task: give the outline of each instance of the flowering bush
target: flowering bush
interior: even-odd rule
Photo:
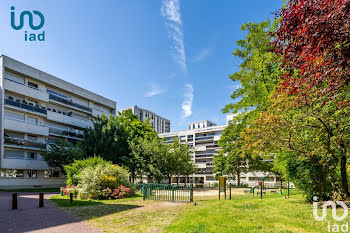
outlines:
[[[126,188],[126,187],[122,185],[120,186],[115,188],[113,192],[108,187],[109,193],[109,197],[113,199],[120,199],[124,198],[129,197],[132,195],[131,189],[130,188]]]
[[[126,197],[131,196],[135,189],[125,188],[128,187],[132,187],[128,180],[128,174],[126,170],[121,167],[114,165],[99,165],[95,167],[88,167],[82,170],[78,176],[80,190],[80,194],[82,198],[98,199],[118,199]]]
[[[78,196],[79,192],[79,186],[71,185],[72,186],[68,185],[66,187],[62,188],[63,194],[64,196],[69,194],[72,193],[74,194],[72,195],[76,198]]]

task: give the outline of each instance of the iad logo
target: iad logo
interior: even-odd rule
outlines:
[[[33,13],[29,11],[24,11],[20,14],[19,25],[17,26],[15,22],[15,11],[14,13],[15,8],[13,5],[11,8],[11,27],[15,30],[20,30],[23,28],[25,21],[25,16],[28,16],[28,22],[29,26],[31,29],[36,31],[41,29],[44,25],[45,21],[45,19],[42,13],[34,10]],[[25,41],[45,41],[45,31],[42,31],[42,33],[32,33],[28,34],[26,30],[25,33]],[[33,14],[37,15],[40,20],[40,22],[36,25],[34,25],[33,18]]]
[[[333,219],[337,221],[341,221],[345,219],[347,217],[348,213],[348,208],[346,204],[344,202],[340,201],[333,202],[331,201],[325,201],[322,207],[322,216],[318,216],[318,200],[317,196],[313,196],[313,214],[314,218],[318,221],[322,221],[326,219],[327,215],[327,207],[331,205],[332,211],[332,215]],[[328,232],[341,232],[348,232],[348,222],[342,225],[336,224],[332,225],[332,228],[330,222],[328,222]],[[342,216],[338,217],[336,211],[336,203],[344,209],[344,212]]]

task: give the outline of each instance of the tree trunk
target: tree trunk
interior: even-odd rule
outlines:
[[[170,185],[171,183],[171,176],[168,176],[169,182]]]
[[[177,186],[179,183],[179,175],[177,178]]]
[[[347,176],[347,161],[346,154],[343,154],[341,157],[340,165],[341,173],[341,183],[342,185],[341,190],[343,195],[346,200],[349,196],[349,190]]]
[[[132,169],[132,182],[135,183],[135,169]]]

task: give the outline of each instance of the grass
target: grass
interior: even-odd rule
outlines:
[[[232,200],[217,200],[212,197],[202,198],[195,198],[196,205],[193,203],[176,203],[156,201],[143,201],[141,197],[137,197],[119,200],[89,201],[74,201],[74,205],[69,205],[69,201],[66,197],[54,196],[52,200],[55,204],[84,220],[93,226],[100,228],[105,232],[174,232],[199,233],[203,232],[207,233],[214,232],[245,232],[249,233],[260,232],[293,232],[297,233],[308,232],[328,232],[328,222],[334,223],[332,217],[330,208],[328,211],[327,220],[318,223],[313,217],[313,211],[312,204],[305,203],[300,193],[292,189],[290,198],[283,198],[277,194],[269,194],[262,199],[246,195],[234,195]],[[349,216],[342,224],[346,221],[350,221]],[[339,211],[338,216],[343,214]]]
[[[34,188],[30,189],[0,189],[0,192],[58,192],[61,190],[58,188]]]

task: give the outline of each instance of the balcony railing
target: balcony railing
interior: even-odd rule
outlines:
[[[42,142],[35,141],[23,139],[10,137],[5,137],[5,139],[4,141],[6,145],[11,145],[27,147],[33,148],[44,149],[46,146],[46,144]]]
[[[204,137],[196,137],[196,141],[205,140],[210,140],[214,139],[214,136],[206,136]]]
[[[213,174],[213,172],[211,171],[199,171],[195,174]]]
[[[49,130],[49,134],[54,134],[64,136],[74,137],[82,139],[84,136],[83,132],[76,132],[64,129],[54,127],[50,127]]]
[[[57,102],[63,103],[63,104],[67,105],[80,109],[87,111],[91,113],[92,113],[92,108],[90,108],[86,106],[81,105],[74,102],[66,99],[64,98],[59,97],[53,94],[49,93],[49,99],[53,100]]]
[[[24,109],[34,112],[42,113],[43,114],[47,115],[47,110],[43,109],[39,107],[33,106],[22,102],[18,102],[10,99],[5,99],[5,104],[8,105]]]

